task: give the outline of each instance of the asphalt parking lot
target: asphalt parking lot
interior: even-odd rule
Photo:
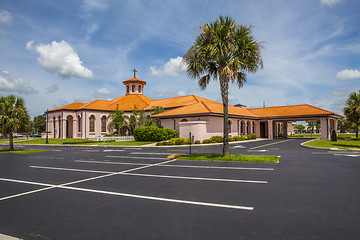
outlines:
[[[360,153],[356,151],[338,151],[306,148],[299,145],[304,139],[280,139],[254,142],[242,142],[231,145],[231,153],[270,155],[280,155],[280,163],[215,162],[183,161],[175,159],[168,159],[167,156],[177,153],[188,154],[188,148],[102,147],[79,147],[31,146],[30,148],[50,148],[53,152],[24,155],[0,153],[0,233],[24,239],[216,239],[358,239],[360,235],[360,173]],[[193,146],[192,153],[221,153],[221,144],[211,146]]]

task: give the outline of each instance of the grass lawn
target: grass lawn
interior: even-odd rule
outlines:
[[[177,158],[180,160],[191,160],[212,161],[234,161],[255,162],[277,162],[279,161],[279,157],[275,156],[267,156],[247,155],[229,155],[225,157],[224,157],[220,154],[201,155],[195,154],[194,155],[184,156]]]
[[[64,139],[59,139],[49,138],[48,140],[49,144],[56,145],[62,145],[67,143],[77,145],[75,144],[84,145],[108,145],[129,146],[139,146],[154,143],[154,142],[127,141],[111,142],[94,142],[87,139],[70,139],[72,138]],[[47,139],[40,138],[32,139],[28,138],[30,139],[14,139],[14,144],[45,144],[46,140]],[[9,140],[2,140],[1,139],[0,144],[9,144]]]
[[[38,153],[41,152],[52,152],[49,150],[36,150],[20,149],[16,149],[13,151],[8,150],[10,149],[0,149],[0,153],[9,153],[24,154]]]
[[[339,140],[336,142],[332,142],[331,140],[323,139],[315,139],[317,140],[313,140],[304,144],[306,146],[316,147],[325,148],[330,148],[349,149],[360,149],[360,141],[353,141],[343,140]]]

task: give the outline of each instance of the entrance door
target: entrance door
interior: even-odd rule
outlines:
[[[268,136],[266,129],[267,130],[266,124],[267,126],[267,122],[260,122],[260,138],[267,138]]]

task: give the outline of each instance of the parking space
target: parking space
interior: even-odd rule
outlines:
[[[324,200],[332,194],[328,184],[338,181],[334,189],[344,194],[351,192],[341,187],[344,182],[354,181],[352,174],[359,170],[347,169],[335,175],[330,180],[325,176],[333,171],[332,166],[322,170],[323,160],[330,162],[326,154],[313,154],[313,150],[300,147],[298,140],[275,140],[231,145],[231,153],[282,155],[279,163],[214,162],[198,161],[184,161],[176,159],[168,159],[167,156],[187,149],[181,148],[93,148],[89,147],[69,148],[59,148],[54,152],[20,156],[16,155],[4,154],[0,161],[0,233],[28,239],[53,239],[113,239],[118,237],[128,239],[207,239],[235,239],[240,236],[246,240],[257,236],[262,239],[285,239],[296,225],[309,228],[298,239],[305,239],[315,233],[306,219],[310,217],[316,221],[322,220],[321,229],[327,224],[339,225],[338,221],[327,219],[342,212],[344,217],[356,219],[349,205],[339,208],[333,205],[338,200],[337,196],[324,205]],[[343,236],[345,232],[356,232],[351,225],[345,227],[341,225],[340,230],[326,229],[324,236]],[[197,152],[218,151],[222,146],[194,147]],[[310,199],[307,197],[320,190],[325,195]],[[323,213],[325,206],[332,206],[334,211],[329,214]],[[332,161],[339,165],[340,156],[333,156]],[[270,230],[279,224],[282,226],[277,233]],[[317,161],[314,165],[308,159],[315,155]],[[345,200],[349,204],[356,203],[352,198]],[[291,221],[288,216],[297,217],[298,221]],[[359,196],[359,192],[355,191],[353,196]],[[308,168],[308,164],[312,164],[315,168]]]

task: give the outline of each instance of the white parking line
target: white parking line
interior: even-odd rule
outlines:
[[[132,194],[106,191],[91,189],[82,188],[65,186],[69,184],[56,185],[48,184],[33,182],[27,182],[28,184],[39,185],[43,186],[46,185],[50,186],[49,188],[41,189],[34,191],[42,191],[54,188],[73,190],[79,191],[96,193],[110,195],[135,198],[142,199],[159,201],[176,203],[205,206],[212,207],[225,208],[242,210],[246,210],[253,211],[254,207],[234,205],[220,204],[214,203],[202,202],[183,200],[167,198],[156,197],[141,195]],[[10,179],[6,179],[0,178],[0,180],[7,181],[22,183],[25,183],[25,181]],[[15,197],[15,195],[0,199],[3,200]],[[26,193],[30,195],[30,192]]]
[[[158,153],[144,152],[133,152],[129,153],[132,154],[147,155],[170,155],[172,154],[166,153]]]
[[[140,157],[124,156],[116,156],[108,155],[105,157],[112,158],[124,158],[139,159],[144,159],[145,157]],[[147,160],[148,159],[154,159],[159,160],[163,160],[166,158],[158,158],[150,157],[146,157]]]
[[[126,150],[112,150],[108,149],[110,150],[103,150],[103,152],[122,152]]]
[[[176,179],[193,180],[208,181],[229,182],[247,183],[251,183],[266,184],[267,182],[268,181],[254,180],[250,180],[230,179],[210,178],[193,177],[165,175],[147,174],[140,174],[132,173],[120,172],[117,174],[122,175],[135,176],[148,177],[165,178]],[[71,171],[79,172],[100,173],[105,173],[107,174],[112,173],[116,173],[117,172],[100,171],[81,169],[61,168],[54,167],[38,166],[30,166],[31,168],[46,169],[50,170]]]
[[[171,167],[190,168],[195,168],[214,169],[224,169],[241,170],[245,170],[264,171],[272,171],[275,169],[273,168],[265,168],[245,167],[220,167],[212,166],[192,165],[174,165],[176,164],[171,165],[163,164],[164,165],[159,165],[159,167]],[[100,164],[113,164],[136,165],[147,165],[149,164],[131,163],[114,162],[106,161],[108,162],[96,161],[88,161],[80,160],[76,160],[74,161],[81,162],[91,163]],[[163,159],[164,158],[160,159],[163,160]]]
[[[117,162],[109,162],[97,161],[81,160],[74,160],[75,162],[86,163],[104,164],[111,164],[128,165],[134,165],[137,166],[135,165],[143,166],[148,165],[150,164],[137,163]]]
[[[107,177],[123,173],[134,171],[136,170],[154,166],[161,165],[160,164],[172,162],[176,160],[177,159],[173,159],[171,160],[155,164],[151,164],[149,165],[136,168],[127,170],[126,171],[111,173],[104,175],[102,175],[85,179],[75,181],[59,185],[45,184],[32,182],[28,181],[16,180],[0,178],[0,181],[9,181],[28,184],[32,184],[44,186],[47,186],[51,188],[48,188],[40,189],[23,193],[9,196],[1,198],[0,201],[3,200],[17,197],[42,191],[51,189],[57,187],[70,185],[79,183],[93,180]]]

